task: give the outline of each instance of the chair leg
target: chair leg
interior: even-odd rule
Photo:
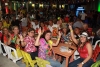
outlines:
[[[16,60],[13,60],[14,63],[16,63]]]
[[[30,64],[26,63],[26,67],[29,67],[29,65]]]

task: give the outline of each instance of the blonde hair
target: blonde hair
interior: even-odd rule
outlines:
[[[18,26],[14,26],[13,25],[12,30],[14,30],[14,28],[18,28]]]

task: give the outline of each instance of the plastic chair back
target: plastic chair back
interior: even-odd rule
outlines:
[[[47,67],[47,65],[50,65],[50,62],[37,57],[36,56],[36,61],[38,66],[41,67]]]
[[[34,65],[36,62],[36,60],[32,60],[31,56],[29,56],[31,55],[25,52],[24,53],[27,59],[29,64],[30,64],[31,67],[34,67]]]
[[[100,60],[98,61],[91,65],[93,66],[90,67],[100,67]]]
[[[6,45],[0,41],[0,53],[4,55],[2,56],[7,56],[7,51],[6,53],[7,49],[6,51]]]
[[[93,47],[93,51],[95,49],[97,45],[100,41],[100,40],[97,40],[94,46]]]
[[[19,57],[22,57],[22,54],[20,49],[16,49],[16,51],[19,59]],[[15,56],[14,52],[12,52],[12,55]]]
[[[74,60],[78,60],[76,59],[80,58],[79,53],[77,50],[74,52]]]
[[[16,50],[14,48],[7,46],[6,45],[7,54],[9,59],[10,59],[15,63],[17,63],[15,62],[19,60],[23,57],[18,57]],[[11,53],[14,52],[14,55]]]
[[[98,45],[97,44],[95,49],[94,49],[92,58],[95,63],[96,61],[96,60],[100,52],[100,46]]]

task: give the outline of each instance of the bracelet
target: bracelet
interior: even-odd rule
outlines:
[[[85,62],[82,62],[82,66],[84,63]]]
[[[60,40],[60,38],[57,39]]]
[[[70,30],[70,32],[73,32],[73,30]]]

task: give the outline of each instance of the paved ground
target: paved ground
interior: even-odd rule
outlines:
[[[4,56],[0,54],[0,67],[20,67],[18,65],[14,63],[6,57],[4,57]]]
[[[26,67],[24,63],[22,61],[18,61],[17,64],[19,67]],[[35,67],[37,67],[36,64]]]
[[[6,59],[8,58],[1,55],[0,56],[0,67],[26,67],[25,64],[20,61],[16,61],[18,62],[16,64],[11,61],[12,60]],[[97,59],[98,60],[100,60],[100,53]],[[35,67],[37,67],[36,65]],[[64,62],[64,64],[65,64],[65,63]]]
[[[19,67],[27,67],[25,65],[22,61],[18,61],[17,64]]]

